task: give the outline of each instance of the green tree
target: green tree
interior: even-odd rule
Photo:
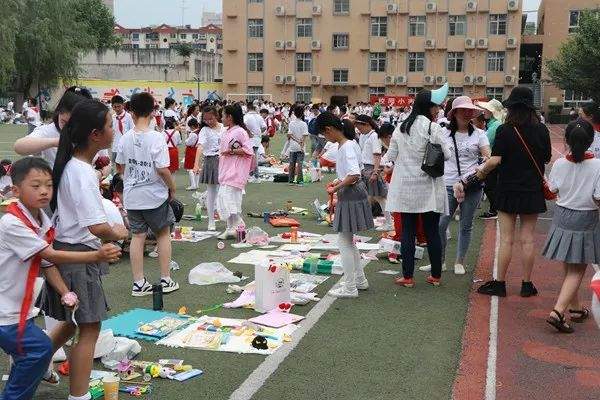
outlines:
[[[194,49],[191,44],[187,43],[178,43],[171,46],[174,48],[177,54],[178,55],[182,57],[190,57],[191,55],[194,51]]]
[[[82,48],[101,50],[119,45],[121,42],[120,38],[114,35],[114,31],[115,19],[110,9],[103,4],[102,0],[70,0],[71,4],[75,13],[75,19],[84,29],[88,34],[81,37],[82,41],[80,44]]]
[[[600,75],[598,71],[598,60],[600,60],[600,13],[596,11],[586,11],[581,13],[579,28],[561,47],[557,58],[547,61],[547,68],[549,75],[555,84],[563,89],[576,91],[588,96],[600,104]]]
[[[15,43],[15,34],[19,25],[19,20],[18,16],[22,8],[22,2],[19,0],[4,0],[4,9],[0,15],[0,91],[8,87],[13,78],[15,70],[14,55],[16,46]]]

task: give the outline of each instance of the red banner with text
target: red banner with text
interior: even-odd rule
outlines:
[[[396,107],[405,107],[409,106],[414,102],[414,98],[407,96],[378,96],[374,95],[370,97],[370,104],[374,104],[378,102],[383,106]]]

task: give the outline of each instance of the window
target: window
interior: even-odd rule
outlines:
[[[425,36],[426,32],[426,16],[411,16],[409,19],[409,36]]]
[[[248,19],[248,37],[253,38],[262,38],[263,36],[263,20],[261,19]]]
[[[310,18],[298,18],[297,21],[297,37],[312,37],[312,19]]]
[[[297,87],[296,88],[296,101],[299,102],[310,103],[312,100],[312,88],[309,86],[305,87],[301,86]]]
[[[349,34],[345,33],[340,33],[342,34],[333,34],[333,49],[348,49],[349,47]]]
[[[349,70],[345,69],[334,69],[333,72],[333,82],[336,83],[348,83]]]
[[[501,101],[503,100],[503,96],[504,88],[502,87],[487,87],[486,90],[486,97],[491,100],[491,99],[495,99]]]
[[[177,38],[177,34],[173,33],[171,33],[170,36],[170,38],[175,39]]]
[[[334,0],[334,14],[348,14],[350,11],[350,0]]]
[[[456,16],[449,16],[449,36],[461,36],[466,35],[467,30],[466,27],[466,15],[458,15]]]
[[[371,36],[384,37],[388,36],[387,35],[387,17],[371,17]]]
[[[192,37],[193,39],[197,39],[199,38],[199,34],[198,33],[194,33],[193,35],[192,33]]]
[[[147,48],[152,49],[157,49],[158,47],[158,45],[156,44],[149,44],[148,43]]]
[[[425,53],[423,52],[410,52],[409,55],[408,59],[409,64],[408,68],[409,72],[423,72],[424,70],[425,58]]]
[[[507,31],[507,14],[489,14],[489,35],[506,35]]]
[[[580,93],[578,93],[572,90],[565,90],[564,99],[564,103],[563,107],[566,109],[570,109],[572,107],[577,108],[581,106],[582,104],[587,103],[593,101],[586,96]]]
[[[578,29],[581,12],[577,10],[573,10],[575,11],[570,11],[569,16],[569,27],[568,31],[569,33],[573,33]]]
[[[449,98],[453,98],[461,96],[463,96],[464,92],[463,87],[449,87],[448,96]]]
[[[369,95],[372,96],[385,96],[386,92],[386,88],[384,87],[370,87],[369,90]]]
[[[187,34],[180,34],[180,39],[187,39]]]
[[[248,0],[248,3],[263,3],[263,0]]]
[[[503,72],[504,70],[505,52],[488,52],[488,72]]]
[[[370,53],[369,62],[369,68],[371,72],[385,72],[386,70],[386,57],[387,53],[383,52],[377,52],[373,53]]]
[[[413,97],[417,95],[422,89],[421,87],[408,87],[408,95]]]
[[[464,52],[448,52],[447,67],[448,72],[464,72]]]
[[[262,97],[263,91],[263,87],[261,86],[248,86],[247,89],[248,97],[247,95],[248,101],[252,101],[263,98]]]
[[[312,54],[310,53],[297,53],[296,56],[296,71],[299,72],[310,72],[312,69]]]
[[[248,71],[251,72],[262,72],[263,70],[263,53],[248,53]],[[206,45],[204,45],[204,48],[206,48]]]
[[[133,43],[132,48],[137,49],[139,48],[139,44],[134,44]]]
[[[134,41],[139,41],[139,33],[132,33],[131,35],[131,39]]]
[[[147,33],[145,36],[146,40],[158,40],[158,33]]]

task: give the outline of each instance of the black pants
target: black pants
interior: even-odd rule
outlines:
[[[422,213],[425,235],[428,243],[427,248],[431,265],[431,275],[435,278],[441,278],[442,261],[441,256],[441,239],[439,235],[439,228],[440,214],[434,212]],[[406,278],[412,278],[414,274],[415,239],[417,223],[417,217],[421,214],[407,213],[401,213],[403,228],[402,233],[401,248],[403,275]]]
[[[489,213],[497,213],[496,204],[496,194],[498,183],[498,174],[497,170],[493,170],[487,177],[485,181],[484,192],[488,198],[489,204]]]

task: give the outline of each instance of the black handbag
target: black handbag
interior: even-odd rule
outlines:
[[[182,202],[176,199],[172,199],[169,203],[173,211],[175,218],[175,222],[178,223],[180,222],[183,216],[184,212],[184,206]]]
[[[430,139],[426,145],[423,159],[421,169],[428,175],[433,178],[437,178],[444,175],[444,156],[441,144],[432,143]],[[428,135],[431,136],[431,121],[428,130]]]
[[[455,134],[451,134],[454,145],[455,154],[456,162],[459,178],[463,186],[465,193],[481,189],[483,185],[481,180],[477,177],[476,173],[473,172],[464,177],[463,177],[460,165],[458,149]]]

